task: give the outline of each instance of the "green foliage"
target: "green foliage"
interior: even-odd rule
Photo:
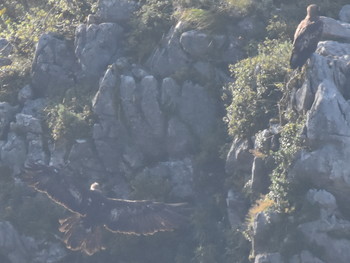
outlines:
[[[304,126],[304,119],[300,119],[294,122],[290,122],[286,124],[281,132],[280,143],[280,148],[277,152],[273,153],[273,156],[277,165],[277,166],[273,171],[271,175],[271,182],[269,196],[274,202],[274,206],[277,211],[282,212],[288,212],[292,205],[290,202],[291,199],[290,194],[291,189],[289,180],[287,179],[287,175],[291,165],[294,159],[296,154],[302,149],[302,139],[300,135],[301,131]]]
[[[266,127],[270,119],[276,117],[278,113],[278,103],[281,97],[285,75],[289,71],[288,61],[291,49],[291,45],[288,41],[272,40],[267,39],[263,43],[258,45],[258,55],[252,58],[245,59],[231,66],[230,69],[235,79],[229,86],[232,96],[232,103],[227,108],[227,118],[229,121],[229,133],[234,136],[244,137],[248,137],[254,134],[258,131]]]
[[[204,30],[212,32],[215,31],[216,33],[221,30],[220,29],[220,28],[224,28],[222,25],[222,18],[223,18],[217,10],[210,10],[195,8],[188,8],[181,12],[180,20],[185,22],[189,25],[188,26],[197,30]]]
[[[146,0],[142,6],[135,14],[130,23],[131,29],[127,39],[129,52],[141,62],[151,52],[158,43],[162,36],[170,29],[171,25],[173,9],[171,0]]]
[[[90,113],[89,109],[86,106],[81,112],[77,112],[72,108],[68,107],[63,104],[59,104],[51,107],[46,108],[47,118],[47,125],[51,132],[51,135],[54,140],[65,139],[69,142],[73,141],[80,138],[86,138],[90,136],[90,128],[89,124],[87,120]]]

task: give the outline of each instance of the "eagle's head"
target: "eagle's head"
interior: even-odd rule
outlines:
[[[101,188],[99,183],[95,182],[91,184],[90,189],[92,191],[102,192]]]
[[[319,16],[320,10],[319,6],[315,4],[311,4],[313,5],[309,5],[307,8],[307,16],[311,18],[314,18]]]

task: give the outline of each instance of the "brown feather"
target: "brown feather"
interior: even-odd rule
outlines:
[[[319,8],[315,5],[310,5],[307,9],[307,15],[304,20],[301,21],[296,30],[294,36],[293,44],[293,48],[290,60],[290,67],[293,69],[302,67],[315,51],[320,40],[322,35],[323,26],[323,22],[319,19],[318,12]]]

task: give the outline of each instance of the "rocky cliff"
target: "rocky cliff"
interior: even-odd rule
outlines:
[[[222,237],[229,232],[243,229],[249,201],[269,191],[270,175],[274,166],[271,160],[252,153],[261,151],[262,144],[266,151],[277,151],[282,123],[274,124],[249,139],[234,139],[225,161],[221,159],[219,150],[227,141],[226,128],[222,120],[225,114],[222,98],[222,87],[233,80],[228,71],[228,66],[243,58],[243,43],[236,31],[249,31],[250,19],[243,21],[234,29],[228,25],[224,33],[210,33],[193,29],[183,21],[177,22],[163,38],[144,62],[137,63],[128,56],[124,40],[128,30],[127,22],[139,6],[135,1],[100,0],[98,4],[97,12],[77,28],[73,39],[67,39],[58,34],[46,33],[40,37],[32,64],[31,81],[18,92],[18,105],[0,102],[0,156],[1,172],[14,178],[15,189],[21,189],[21,198],[37,202],[38,197],[21,183],[21,170],[25,162],[37,161],[65,168],[68,176],[78,176],[86,187],[94,181],[100,181],[110,195],[117,198],[151,199],[163,201],[187,201],[193,205],[195,222],[189,238],[184,234],[171,238],[177,242],[175,251],[167,252],[174,262],[184,262],[179,255],[193,249],[198,257],[211,253],[217,256],[206,262],[225,262],[222,258],[231,259],[225,252],[235,246],[247,258],[241,262],[247,262],[250,245],[240,237],[234,238],[231,244]],[[340,21],[324,18],[326,26],[324,38],[301,77],[290,76],[288,109],[306,117],[301,134],[303,144],[288,170],[287,178],[290,183],[301,186],[293,212],[284,213],[268,210],[257,213],[252,224],[251,253],[256,263],[349,262],[350,228],[350,210],[347,192],[350,188],[350,175],[348,167],[350,152],[350,107],[348,103],[350,96],[350,43],[349,7],[345,6],[340,13]],[[0,228],[1,255],[9,262],[91,262],[82,256],[72,256],[71,252],[64,249],[56,236],[42,240],[42,236],[33,238],[19,234],[9,222],[3,222]],[[224,187],[225,178],[239,171],[248,175],[250,189],[254,198],[245,198],[242,189]],[[88,112],[88,120],[81,124],[82,115],[69,113],[62,104],[52,106],[59,98],[66,100],[81,113]],[[5,39],[2,50],[7,57],[12,51]],[[103,252],[102,259],[109,260],[116,255]],[[58,210],[56,217],[49,220],[56,221],[63,212]],[[11,63],[4,58],[0,65]],[[151,242],[163,243],[166,238]],[[80,100],[90,101],[85,106]],[[120,243],[131,241],[118,239]],[[119,262],[130,262],[121,258]]]

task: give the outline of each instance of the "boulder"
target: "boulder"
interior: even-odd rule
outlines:
[[[104,165],[106,170],[110,172],[115,172],[120,170],[120,164],[124,147],[128,139],[127,133],[123,123],[120,122],[118,118],[118,100],[117,95],[120,82],[119,76],[114,66],[113,66],[106,71],[106,72],[100,83],[99,89],[94,98],[92,104],[92,109],[98,118],[98,122],[94,124],[93,131],[93,138],[97,152]]]
[[[216,48],[214,45],[213,39],[208,35],[202,32],[196,30],[193,30],[182,33],[179,40],[182,47],[189,55],[195,58],[199,58],[207,56]]]
[[[67,89],[75,85],[75,73],[77,69],[77,66],[72,44],[58,35],[51,33],[46,33],[41,36],[37,45],[32,66],[32,87],[35,92],[40,95],[63,95]]]
[[[15,115],[18,110],[18,108],[10,105],[9,103],[5,102],[0,102],[0,139],[4,139],[6,136],[9,129],[10,122],[13,120]]]
[[[181,120],[189,127],[192,133],[200,139],[205,139],[215,131],[216,124],[218,116],[218,106],[214,98],[210,95],[209,90],[197,84],[193,84],[191,81],[186,81],[183,85],[181,93],[179,100],[178,109],[178,115]]]
[[[137,8],[138,6],[136,2],[137,1],[125,0],[99,0],[97,5],[96,20],[95,22],[102,23],[110,22],[113,23],[123,23],[129,21],[132,16],[134,12]]]
[[[303,240],[308,244],[319,247],[320,254],[315,256],[322,258],[326,262],[330,262],[345,263],[350,261],[350,252],[349,250],[350,242],[346,236],[346,233],[349,233],[350,227],[350,222],[343,220],[338,219],[334,216],[327,219],[323,219],[309,222],[299,225],[298,228],[301,232],[303,236]]]
[[[32,87],[30,85],[26,85],[18,92],[18,96],[17,97],[19,102],[23,104],[24,103],[29,100],[33,99],[34,96]]]
[[[350,28],[341,24],[340,22],[332,18],[328,17],[321,17],[322,22],[324,23],[322,37],[323,39],[327,39],[341,41],[350,41]]]
[[[227,154],[225,169],[227,174],[232,175],[234,175],[234,173],[243,172],[250,175],[252,166],[254,160],[254,156],[250,153],[250,151],[253,147],[252,143],[251,143],[246,139],[235,139],[230,148],[228,155]]]
[[[172,113],[177,108],[181,92],[181,88],[176,82],[174,79],[168,77],[163,79],[161,87],[161,105],[163,109],[167,112]]]
[[[7,141],[3,144],[2,144],[0,152],[0,159],[4,165],[12,168],[14,174],[16,175],[20,173],[24,163],[26,159],[27,152],[27,148],[25,139],[21,136],[20,136],[13,132],[9,132],[7,137]]]
[[[120,26],[114,23],[103,23],[98,25],[94,24],[88,25],[82,24],[77,27],[75,34],[75,54],[84,73],[90,77],[94,77],[98,79],[102,73],[106,70],[107,65],[111,64],[115,59],[120,50],[123,30]]]
[[[341,22],[350,23],[350,5],[348,4],[349,5],[344,5],[341,9],[339,13],[339,18]]]
[[[255,259],[254,263],[283,263],[282,257],[280,253],[265,253],[261,254],[258,254],[255,258]]]
[[[155,49],[155,50],[148,59],[146,63],[147,67],[149,67],[152,73],[157,76],[164,78],[176,73],[183,73],[189,70],[191,60],[183,50],[179,40],[181,35],[183,31],[184,25],[181,21],[174,27],[173,27],[161,42],[158,48]]]
[[[289,263],[325,263],[325,262],[316,257],[307,250],[302,250],[300,254],[296,255],[293,256],[289,261]]]
[[[0,38],[0,57],[6,57],[10,55],[13,49],[13,47],[11,43],[6,39],[4,38]]]
[[[168,122],[167,132],[166,137],[166,150],[170,157],[175,158],[179,158],[187,155],[193,152],[195,147],[194,139],[186,125],[177,118],[173,116]]]

